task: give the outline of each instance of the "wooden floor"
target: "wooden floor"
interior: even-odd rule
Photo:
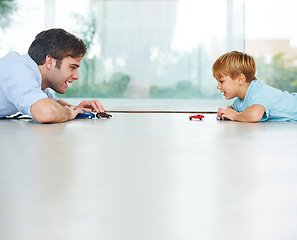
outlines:
[[[297,240],[297,122],[248,124],[227,121],[223,122],[217,121],[214,114],[205,114],[205,119],[201,121],[189,121],[189,114],[147,113],[113,113],[112,119],[81,119],[59,124],[39,124],[29,120],[0,120],[0,240],[252,240]]]

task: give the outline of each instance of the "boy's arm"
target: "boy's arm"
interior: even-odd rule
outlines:
[[[240,112],[240,113],[232,109],[219,109],[221,110],[217,112],[219,113],[220,112],[222,119],[227,118],[231,120],[243,122],[257,122],[261,120],[263,115],[265,111],[265,109],[262,105],[256,104],[250,107],[246,108],[243,112]]]

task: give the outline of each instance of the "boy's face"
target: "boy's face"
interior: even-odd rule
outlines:
[[[81,58],[78,58],[66,57],[62,59],[62,62],[60,68],[57,68],[55,62],[55,66],[51,68],[50,72],[47,76],[46,81],[47,87],[49,87],[55,91],[61,94],[65,93],[69,83],[71,83],[75,80],[79,79],[78,71],[77,71],[80,65]]]
[[[240,92],[239,86],[238,79],[233,79],[230,77],[225,75],[221,77],[217,79],[216,79],[218,83],[216,88],[220,90],[220,92],[223,92],[224,96],[227,100],[229,100],[235,97],[239,97],[239,90]]]

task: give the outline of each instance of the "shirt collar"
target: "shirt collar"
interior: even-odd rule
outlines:
[[[37,64],[30,56],[28,53],[22,56],[25,60],[27,64],[27,66],[31,68],[36,76],[36,80],[37,80],[39,86],[41,87],[42,77],[41,73]]]

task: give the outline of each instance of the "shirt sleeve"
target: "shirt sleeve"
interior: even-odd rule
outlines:
[[[267,88],[265,84],[261,82],[256,82],[256,84],[254,84],[248,97],[247,98],[247,107],[250,107],[254,105],[260,105],[264,107],[265,111],[262,117],[261,121],[265,121],[269,118],[269,114],[270,104],[271,104],[270,99],[267,95]]]
[[[237,99],[233,102],[232,107],[235,111],[239,112],[243,112],[242,111],[240,106],[242,105],[242,100],[239,98],[235,98]]]
[[[13,66],[16,68],[9,70],[14,74],[7,75],[2,83],[2,88],[9,101],[13,103],[20,112],[25,115],[32,117],[31,112],[31,105],[39,100],[43,99],[48,98],[47,94],[41,90],[41,88],[36,80],[38,77],[35,72],[25,66]]]
[[[58,99],[58,97],[57,97],[50,92],[48,88],[42,91],[50,98],[54,99],[56,102]]]
[[[258,93],[256,93],[248,99],[248,105],[249,107],[253,105],[257,105],[255,104],[261,105],[266,109],[268,110],[269,108],[269,103],[267,98],[265,98],[264,94]]]

